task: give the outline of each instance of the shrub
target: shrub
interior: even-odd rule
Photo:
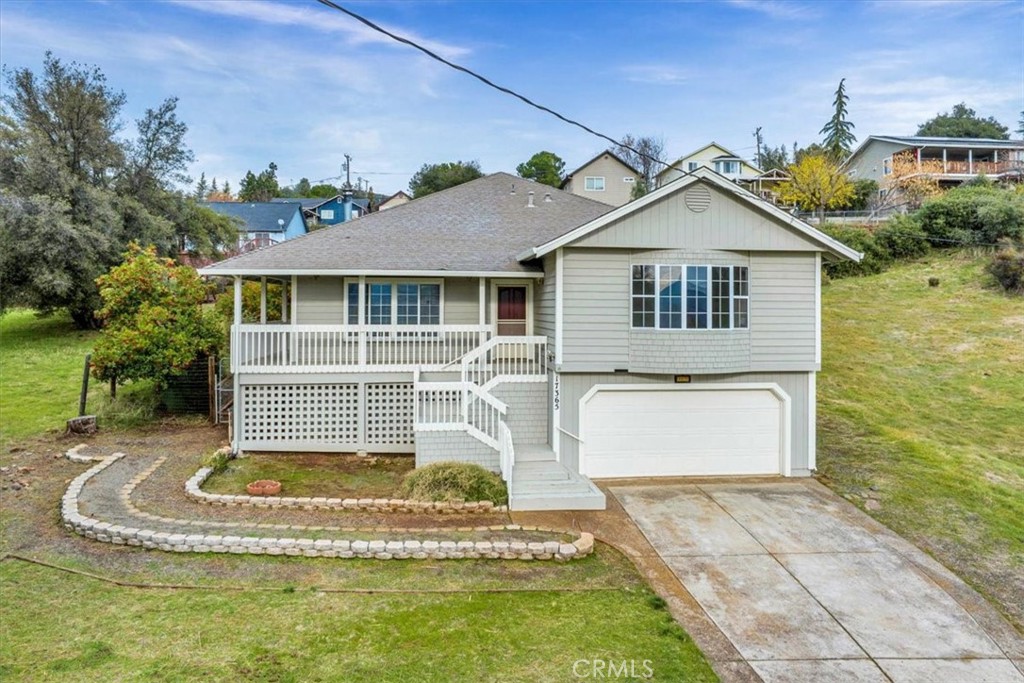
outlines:
[[[896,260],[917,258],[926,254],[929,250],[930,246],[927,235],[917,220],[911,216],[899,215],[888,220],[874,232],[875,240],[879,248],[885,251],[892,259]]]
[[[868,230],[862,227],[825,224],[820,229],[830,236],[842,242],[848,246],[864,254],[863,258],[859,263],[844,260],[832,262],[828,261],[824,262],[824,269],[830,278],[839,278],[874,274],[882,272],[888,265],[891,260],[886,250],[879,245],[874,235]]]
[[[1024,294],[1024,249],[1008,241],[1004,241],[1002,247],[993,257],[987,267],[988,272],[993,275],[1002,288],[1010,294]]]
[[[409,499],[428,501],[491,501],[497,505],[504,505],[507,501],[507,491],[504,483],[499,476],[475,464],[455,462],[438,462],[416,469],[405,476],[399,494]]]
[[[932,242],[935,246],[980,245],[992,245],[1004,238],[1019,240],[1024,238],[1024,196],[1011,190],[1002,189],[987,183],[967,185],[950,190],[943,195],[927,202],[915,215]]]

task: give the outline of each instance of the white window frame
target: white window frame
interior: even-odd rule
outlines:
[[[606,187],[605,178],[604,176],[585,176],[584,189],[585,191],[594,192],[604,192]],[[600,181],[600,188],[597,187],[598,181]]]
[[[320,212],[320,220],[333,220],[335,217],[334,213],[334,209],[322,209]]]
[[[894,157],[890,156],[883,159],[883,176],[888,176],[892,174],[892,166],[893,158]]]
[[[526,286],[526,336],[534,336],[534,280],[493,278],[491,282],[490,299],[490,321],[492,335],[497,336],[498,304],[498,286]]]
[[[631,263],[628,274],[630,305],[629,312],[630,326],[632,330],[657,332],[681,332],[730,331],[749,330],[751,317],[750,304],[750,271],[748,265],[695,263],[679,264]],[[661,271],[663,267],[681,267],[682,326],[678,328],[661,326]],[[638,326],[634,324],[634,309],[633,305],[635,296],[650,296],[633,294],[633,268],[650,266],[654,268],[655,291],[654,296],[654,327]],[[687,267],[705,268],[707,286],[705,295],[706,305],[707,327],[687,327],[688,306],[687,285]],[[713,306],[712,267],[725,267],[729,269],[728,290],[729,294],[728,327],[713,327]],[[736,268],[746,269],[747,295],[735,295]],[[746,327],[736,327],[736,300],[746,300]]]
[[[699,162],[695,161],[688,161],[687,164],[687,171],[691,172],[696,171],[699,167]]]
[[[723,175],[739,175],[742,169],[741,163],[736,160],[720,160],[715,162],[715,171]],[[735,165],[735,170],[729,170],[729,169]]]
[[[390,312],[390,322],[386,324],[372,324],[364,313],[364,326],[374,326],[415,329],[424,328],[437,328],[444,325],[445,315],[445,291],[443,278],[424,279],[364,278],[363,285],[380,284],[389,284],[391,289]],[[398,320],[398,284],[433,285],[439,285],[439,322],[435,325],[425,325],[421,324],[411,325],[399,325]],[[358,322],[353,324],[349,320],[349,313],[350,305],[349,296],[350,286],[354,284],[358,287],[360,283],[360,278],[343,278],[343,292],[344,310],[343,319],[345,327],[358,327]],[[364,293],[364,309],[369,305]]]

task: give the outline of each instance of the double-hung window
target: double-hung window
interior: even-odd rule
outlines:
[[[749,281],[748,268],[743,266],[675,265],[632,265],[631,312],[632,327],[641,329],[744,329],[749,327]]]
[[[585,176],[585,183],[584,187],[586,191],[605,191],[605,178],[602,176]]]
[[[365,325],[418,325],[422,326],[439,325],[441,321],[441,286],[437,283],[415,283],[367,282],[364,291],[364,315]],[[357,325],[359,318],[359,285],[355,282],[349,282],[347,286],[347,316],[349,325]]]

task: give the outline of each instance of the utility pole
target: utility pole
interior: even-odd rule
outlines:
[[[760,168],[761,164],[761,154],[762,138],[761,133],[762,127],[758,126],[755,131],[754,135],[756,142],[756,151],[755,162]]]
[[[346,178],[345,188],[350,190],[351,188],[350,176],[351,170],[351,157],[348,153],[344,154],[345,162],[344,167]]]

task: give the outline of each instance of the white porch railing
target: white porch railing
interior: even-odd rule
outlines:
[[[491,327],[484,325],[445,325],[435,326],[377,325],[350,326],[330,325],[275,325],[241,324],[232,327],[232,368],[234,372],[253,373],[293,373],[397,371],[418,369],[439,370],[458,361],[491,338]]]
[[[486,390],[502,381],[521,382],[547,381],[547,336],[541,336],[493,337],[493,338],[464,356],[461,363],[462,380],[472,383]]]
[[[479,387],[468,382],[417,382],[414,387],[416,411],[414,421],[414,429],[418,431],[465,431],[492,448],[500,449],[500,430],[504,425],[502,417],[508,411],[505,404]]]
[[[511,498],[511,485],[512,475],[515,464],[515,455],[513,442],[511,432],[507,425],[502,421],[499,425],[499,459],[501,476],[508,486],[509,495]]]

